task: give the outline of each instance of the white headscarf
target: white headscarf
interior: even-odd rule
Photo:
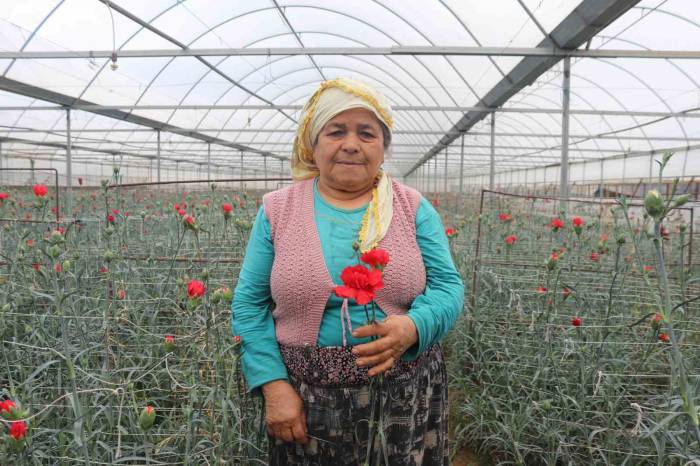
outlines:
[[[323,127],[334,117],[344,111],[355,108],[364,108],[370,111],[391,131],[393,124],[391,107],[385,97],[365,83],[347,78],[339,78],[323,82],[310,98],[302,110],[293,148],[292,161],[292,175],[295,181],[313,178],[320,174],[313,160],[313,147]],[[362,252],[374,248],[387,232],[393,213],[393,193],[390,178],[381,170],[380,176],[364,218],[359,245]]]

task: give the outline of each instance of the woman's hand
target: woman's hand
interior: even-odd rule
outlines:
[[[404,315],[393,315],[388,317],[382,322],[357,328],[353,333],[355,338],[374,336],[379,336],[377,340],[355,346],[352,351],[358,358],[357,363],[361,366],[372,366],[367,375],[373,376],[389,370],[398,360],[404,352],[418,341],[417,329],[412,319]]]
[[[281,380],[275,380],[264,385],[262,389],[265,401],[267,430],[270,436],[288,442],[296,442],[302,444],[308,443],[306,420],[303,403],[300,397],[294,389],[287,381]]]

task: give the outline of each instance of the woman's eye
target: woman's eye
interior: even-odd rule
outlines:
[[[371,138],[375,137],[373,133],[367,132],[361,132],[361,136],[365,137],[366,138]]]
[[[330,136],[340,136],[344,133],[343,132],[339,130],[336,130],[329,133]]]

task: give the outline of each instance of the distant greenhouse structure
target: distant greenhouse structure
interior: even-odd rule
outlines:
[[[51,2],[6,2],[2,9],[0,68],[0,168],[57,168],[61,186],[96,185],[118,165],[126,183],[197,179],[286,177],[295,125],[303,101],[320,81],[343,75],[366,81],[386,93],[396,113],[394,143],[385,166],[389,173],[426,192],[466,192],[484,188],[584,195],[643,192],[656,181],[655,157],[668,150],[677,153],[665,174],[689,182],[700,173],[700,106],[699,61],[700,12],[694,0],[510,0],[506,2],[453,1],[263,2],[152,2],[59,0]],[[23,184],[30,181],[29,172],[1,170],[0,184]]]

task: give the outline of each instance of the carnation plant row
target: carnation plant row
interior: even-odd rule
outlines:
[[[698,271],[694,263],[692,211],[688,206],[673,209],[674,201],[664,201],[666,215],[650,216],[644,206],[623,200],[602,202],[572,201],[563,204],[556,200],[485,192],[479,220],[464,224],[463,233],[453,239],[456,254],[473,244],[475,274],[469,308],[450,337],[452,388],[462,400],[458,408],[458,438],[489,456],[494,464],[679,465],[694,464],[700,460],[700,434],[697,421],[699,400],[700,334]]]
[[[0,464],[266,464],[267,443],[260,398],[247,392],[239,366],[240,342],[232,337],[229,305],[261,193],[222,185],[183,184],[176,187],[119,188],[119,172],[100,189],[75,190],[73,216],[80,221],[55,223],[53,187],[0,189],[0,249],[0,304],[2,352],[0,379]],[[658,223],[641,205],[553,200],[486,193],[482,204],[478,196],[427,195],[442,215],[453,256],[468,288],[464,313],[444,344],[449,367],[455,452],[462,443],[482,452],[488,464],[536,464],[685,465],[700,460],[697,419],[700,342],[699,294],[691,212],[688,206],[666,211]]]

